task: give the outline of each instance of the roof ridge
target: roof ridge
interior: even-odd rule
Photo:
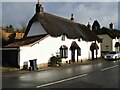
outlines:
[[[76,23],[74,22],[69,19],[64,18],[60,16],[54,15],[50,13],[45,12],[45,14],[48,14],[55,17],[60,19],[71,23]]]

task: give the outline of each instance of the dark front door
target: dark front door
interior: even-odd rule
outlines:
[[[78,60],[78,50],[80,50],[80,48],[76,42],[74,41],[73,41],[70,47],[71,53],[71,59],[74,63],[75,62],[75,58],[76,54],[75,56],[75,50],[77,50],[77,54],[76,52],[77,56],[77,62]]]
[[[71,57],[72,56],[71,58],[74,63],[75,61],[75,50],[71,50],[71,55],[72,53]]]

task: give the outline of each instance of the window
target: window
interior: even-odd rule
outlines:
[[[62,35],[62,41],[65,41],[65,35]]]
[[[77,49],[78,56],[81,56],[81,49]]]
[[[109,52],[109,54],[116,54],[118,52],[114,51],[113,52]]]
[[[102,42],[103,42],[103,40],[105,39],[101,38]]]
[[[66,45],[62,45],[60,48],[60,57],[63,58],[67,58],[68,56],[68,49]]]

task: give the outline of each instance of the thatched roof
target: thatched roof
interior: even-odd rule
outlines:
[[[63,49],[67,49],[69,48],[65,45],[63,45],[59,48],[62,50]]]
[[[21,39],[17,40],[17,41],[6,46],[3,47],[16,47],[16,48],[20,46],[31,45],[33,45],[39,41],[45,39],[43,38],[47,37],[47,35],[37,35],[39,36],[34,36],[28,37]]]
[[[100,48],[99,47],[96,43],[92,43],[90,47],[91,52],[92,50],[96,50]]]
[[[26,37],[31,27],[34,22],[40,22],[43,27],[49,35],[53,37],[57,37],[63,35],[63,34],[67,36],[68,39],[73,39],[82,38],[83,40],[90,41],[94,41],[96,40],[100,42],[102,41],[97,37],[97,35],[95,34],[90,30],[85,25],[72,22],[71,20],[60,17],[47,13],[44,12],[44,14],[36,13],[29,22],[25,33],[24,37]]]
[[[43,14],[37,13],[35,14],[29,22],[23,38],[24,39],[18,40],[17,41],[6,46],[4,47],[16,47],[28,45],[32,45],[45,37],[47,36],[45,35],[39,35],[35,36],[27,37],[27,35],[31,27],[34,22],[40,22],[40,23],[46,31],[47,33],[47,35],[49,35],[53,37],[58,37],[62,35],[67,35],[65,36],[69,39],[76,39],[81,38],[86,41],[93,41],[98,40],[96,41],[101,42],[101,39],[93,32],[86,26],[82,24],[76,23],[68,19],[67,19],[60,17],[47,13],[44,12]]]
[[[76,42],[77,41],[73,41],[70,47],[70,50],[80,49],[80,48]]]
[[[117,38],[116,37],[120,38],[120,30],[115,29],[111,29],[104,27],[103,27],[99,30],[94,30],[94,32],[98,35],[102,35],[106,34],[112,38],[113,39]]]

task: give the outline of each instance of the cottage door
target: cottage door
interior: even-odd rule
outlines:
[[[75,61],[75,49],[73,50],[71,50],[71,55],[72,53],[71,58],[71,59],[74,63]]]
[[[78,51],[80,51],[80,47],[78,45],[75,41],[73,41],[70,47],[71,53],[71,59],[74,63],[76,58],[78,62],[78,54],[79,56]],[[76,56],[77,54],[77,58]],[[76,52],[76,50],[77,50],[77,51]]]
[[[96,54],[96,58],[97,60],[98,50],[99,48],[97,44],[95,43],[97,42],[93,43],[92,43],[90,47],[90,48],[92,55],[92,60],[94,60],[95,59],[94,54],[95,53]],[[95,50],[96,52],[94,52]]]

